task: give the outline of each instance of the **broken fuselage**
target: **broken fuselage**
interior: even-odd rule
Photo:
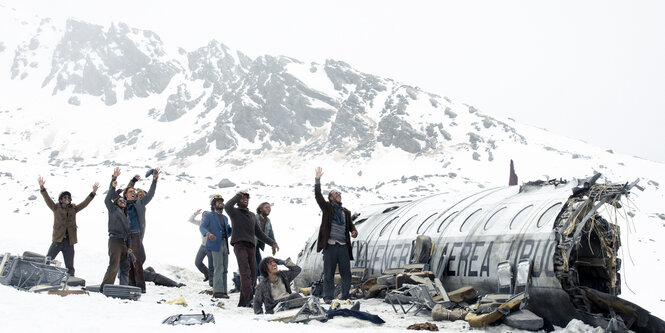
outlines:
[[[498,293],[497,264],[508,261],[515,267],[520,260],[527,259],[531,262],[528,309],[557,325],[564,326],[574,317],[596,326],[607,326],[608,314],[588,299],[584,291],[587,287],[612,298],[621,293],[620,264],[617,252],[620,245],[619,228],[613,221],[616,215],[608,216],[620,206],[620,200],[635,184],[595,184],[599,175],[585,181],[564,181],[533,182],[522,185],[491,188],[468,194],[437,194],[415,200],[375,205],[360,209],[354,221],[359,235],[353,242],[353,255],[352,268],[365,269],[366,277],[378,277],[388,270],[399,268],[413,262],[416,239],[420,234],[431,238],[432,248],[426,262],[448,291],[471,285],[481,294]],[[298,258],[298,264],[304,269],[296,281],[299,286],[321,279],[323,254],[316,252],[316,233],[308,241]]]

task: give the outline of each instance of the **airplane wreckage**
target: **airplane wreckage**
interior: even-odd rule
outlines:
[[[518,287],[523,290],[522,306],[553,324],[564,328],[573,317],[593,326],[626,328],[639,332],[665,332],[665,322],[638,306],[617,297],[621,293],[620,260],[618,256],[620,232],[615,220],[623,198],[636,184],[597,183],[600,173],[586,180],[529,182],[519,186],[509,186],[485,189],[471,194],[437,194],[415,200],[375,205],[363,208],[353,217],[359,235],[353,242],[353,260],[351,264],[353,273],[362,272],[363,279],[384,276],[393,269],[416,263],[423,264],[448,291],[470,286],[480,295],[495,294],[501,290],[516,293]],[[322,254],[316,252],[317,233],[308,240],[298,257],[298,264],[304,269],[296,281],[297,286],[304,286],[322,278]],[[513,276],[513,267],[517,270],[517,277]]]

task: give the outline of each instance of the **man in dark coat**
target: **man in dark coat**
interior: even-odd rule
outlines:
[[[107,195],[106,196],[104,202],[108,210],[108,227],[109,239],[108,243],[109,265],[100,286],[100,291],[102,291],[105,284],[114,284],[116,275],[120,266],[127,267],[129,264],[128,253],[131,252],[130,235],[130,224],[126,208],[126,201],[123,197],[118,197],[116,191],[117,182],[116,180],[120,173],[120,168],[115,168]]]
[[[263,313],[262,305],[265,305],[265,313],[271,314],[276,306],[279,302],[302,297],[297,293],[292,293],[290,286],[291,283],[301,271],[301,268],[294,263],[288,258],[284,261],[271,257],[267,257],[260,262],[259,270],[263,278],[257,286],[253,302],[254,313],[259,314]],[[289,270],[278,270],[278,264],[285,265]]]
[[[46,181],[40,176],[38,180],[42,196],[47,205],[53,212],[54,217],[52,239],[52,243],[46,255],[52,259],[62,252],[66,268],[70,276],[74,276],[75,272],[74,265],[74,257],[75,253],[74,246],[77,242],[77,233],[76,214],[85,208],[93,199],[99,186],[99,182],[93,185],[93,191],[87,196],[85,200],[77,205],[71,203],[71,194],[67,191],[63,191],[58,198],[58,204],[54,203],[44,186]]]
[[[357,232],[351,218],[351,214],[349,210],[342,207],[341,194],[338,190],[333,190],[329,192],[328,201],[325,200],[321,193],[321,188],[320,179],[323,174],[322,168],[317,167],[315,177],[315,198],[322,212],[322,218],[317,243],[317,252],[323,251],[324,267],[324,288],[323,293],[324,299],[328,304],[332,301],[335,288],[334,283],[334,279],[336,268],[339,265],[339,271],[342,281],[342,299],[347,299],[349,292],[351,280],[350,260],[353,260],[352,249],[352,244],[349,235],[354,238],[357,237]]]
[[[238,307],[246,307],[252,298],[252,287],[256,276],[255,251],[255,236],[260,240],[272,247],[274,253],[279,250],[278,244],[272,239],[267,236],[258,226],[255,216],[247,207],[248,206],[249,194],[244,191],[239,191],[235,196],[226,203],[224,207],[232,223],[232,229],[231,244],[234,248],[234,253],[236,257],[241,280],[241,287]]]

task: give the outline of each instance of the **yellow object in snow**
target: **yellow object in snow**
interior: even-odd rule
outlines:
[[[167,301],[166,300],[166,304],[170,304],[181,305],[186,307],[187,305],[187,304],[183,295],[174,299]]]
[[[309,296],[310,293],[312,288],[310,287],[302,287],[304,288],[300,288],[301,293],[303,293],[303,295],[308,296]]]

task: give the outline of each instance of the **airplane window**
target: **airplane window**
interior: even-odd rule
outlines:
[[[420,234],[421,234],[421,230],[423,226],[424,226],[427,221],[435,215],[437,215],[437,213],[435,213],[431,215],[424,220],[420,225],[417,230],[417,233]]]
[[[470,226],[474,224],[481,216],[480,211],[481,213],[482,209],[478,209],[469,215],[461,225],[459,231],[462,232],[464,227],[468,228]]]
[[[406,225],[417,216],[419,215],[414,215],[405,222],[403,223],[398,232],[398,234],[401,234]]]
[[[400,207],[398,206],[393,206],[391,207],[390,207],[384,210],[382,213],[387,213],[392,211]]]
[[[396,217],[389,221],[381,230],[379,236],[383,235],[383,234],[387,228],[387,227],[391,225],[393,221],[394,221],[398,218],[400,217],[398,216],[396,216]]]
[[[547,209],[541,216],[538,221],[537,226],[539,228],[550,222],[554,218],[555,218],[561,209],[562,203],[560,203],[560,202],[556,204]]]
[[[363,218],[365,219],[362,219],[356,222],[354,222],[354,226],[355,224],[356,226],[360,224],[361,224],[367,220],[367,218]]]
[[[497,222],[500,221],[505,214],[507,210],[506,207],[502,207],[489,218],[485,224],[484,229],[485,230],[487,230]]]
[[[526,219],[528,215],[529,211],[533,209],[533,205],[529,205],[518,212],[512,220],[510,224],[510,229],[516,228],[520,226]]]
[[[445,221],[450,221],[454,220],[454,218],[458,215],[459,211],[456,211],[452,213],[442,221],[437,230],[437,232],[441,232],[442,230],[443,225],[447,222]]]

